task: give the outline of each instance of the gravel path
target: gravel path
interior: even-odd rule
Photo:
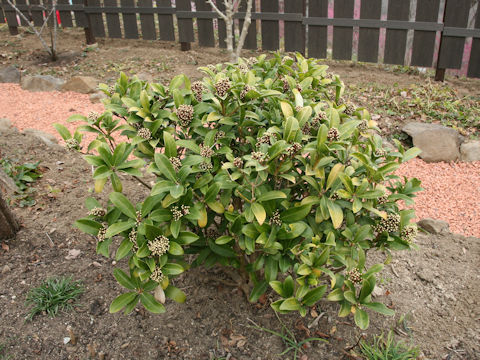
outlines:
[[[469,236],[480,237],[480,162],[470,163],[426,163],[419,159],[414,159],[401,166],[397,173],[403,176],[416,177],[422,181],[422,187],[426,190],[417,195],[415,208],[419,219],[428,217],[447,221],[452,231]],[[90,111],[102,112],[103,104],[92,104],[89,100],[89,95],[80,94],[71,92],[33,92],[25,91],[15,84],[0,84],[0,118],[9,118],[18,129],[34,128],[51,133],[59,137],[52,125],[55,121],[61,123],[71,129],[76,126],[65,121],[70,115],[78,113],[87,115]]]

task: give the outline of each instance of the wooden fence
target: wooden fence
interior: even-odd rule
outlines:
[[[253,20],[244,46],[248,49],[298,51],[312,57],[327,58],[329,31],[334,34],[331,46],[332,59],[352,60],[352,49],[356,50],[355,58],[359,61],[376,63],[383,57],[383,63],[405,65],[406,54],[410,50],[409,65],[424,67],[437,66],[437,75],[442,76],[445,69],[459,69],[464,61],[466,40],[471,44],[467,76],[480,78],[480,0],[389,0],[386,15],[381,13],[386,4],[384,0],[361,0],[359,12],[354,13],[356,0],[272,0],[257,0],[252,16]],[[62,27],[84,27],[88,36],[99,37],[176,41],[182,43],[182,49],[189,49],[189,44],[198,41],[199,46],[225,48],[226,25],[204,0],[58,0],[57,8]],[[16,6],[37,25],[41,25],[44,8],[41,1],[48,7],[52,0],[15,0]],[[0,23],[6,21],[12,34],[18,32],[17,27],[25,25],[23,20],[19,20],[14,11],[4,0],[0,0]],[[241,24],[245,14],[243,6],[236,15]],[[411,48],[407,49],[407,39],[413,37]],[[224,1],[217,0],[218,6],[222,9]],[[468,22],[475,15],[474,27]],[[329,12],[333,4],[333,14]]]

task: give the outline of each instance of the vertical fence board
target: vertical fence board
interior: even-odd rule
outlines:
[[[279,20],[262,20],[261,23],[262,45],[262,50],[279,50]],[[278,0],[261,0],[261,12],[279,13],[279,5]]]
[[[221,48],[225,48],[227,47],[226,42],[226,25],[225,21],[219,18],[217,21],[218,21],[218,29],[219,47]],[[217,2],[217,6],[220,11],[225,12],[225,6],[222,0],[221,2]]]
[[[256,20],[252,19],[251,23],[248,29],[247,36],[246,36],[243,48],[246,49],[251,49],[255,50],[258,48],[257,43],[257,27]],[[246,13],[247,8],[246,10],[247,1],[242,1],[240,5],[239,10],[240,12],[244,12]],[[251,14],[255,13],[255,0],[253,0],[252,5]],[[240,20],[239,25],[240,31],[241,33],[242,29],[244,22],[243,20]]]
[[[125,34],[125,38],[130,39],[138,39],[138,28],[137,24],[136,15],[132,13],[122,13]],[[121,0],[121,7],[133,7],[136,5],[135,4],[134,0]]]
[[[379,29],[371,28],[364,28],[360,27],[359,32],[358,60],[365,62],[378,62],[379,37],[380,31]],[[364,0],[361,2],[360,17],[362,19],[381,19],[381,12],[382,0]]]
[[[345,27],[333,26],[333,58],[341,60],[351,60],[352,54],[353,27]],[[334,3],[334,18],[344,18],[353,19],[354,5],[354,0],[336,0]]]
[[[5,9],[4,11],[8,26],[12,28],[17,28],[18,26],[18,24],[15,10],[12,9],[12,10],[7,9],[6,7],[10,7],[9,6],[6,0],[3,0],[4,7]]]
[[[106,16],[108,32],[108,36],[111,38],[122,38],[122,33],[121,29],[119,16],[118,13],[110,13],[106,12]],[[118,7],[118,3],[117,0],[104,0],[104,3],[106,7]]]
[[[463,51],[465,43],[465,38],[459,37],[443,36],[440,51],[438,67],[446,69],[446,68],[457,69],[461,68],[463,55]],[[445,27],[453,27],[466,28],[468,24],[468,19],[471,1],[472,0],[447,0],[446,6],[445,21],[444,20]]]
[[[105,37],[105,32],[103,19],[102,12],[101,13],[100,9],[98,13],[91,13],[86,15],[90,17],[90,18],[93,34],[95,36],[101,37]],[[100,0],[87,0],[87,1],[88,6],[97,7],[101,7]]]
[[[215,41],[213,29],[213,19],[197,19],[198,29],[198,38],[200,46],[211,47],[215,47]],[[196,0],[195,2],[197,11],[212,11],[211,6],[204,0]]]
[[[327,26],[308,25],[308,57],[327,58]],[[328,17],[328,0],[309,0],[309,4],[308,13],[309,18],[320,17]]]
[[[62,27],[73,27],[72,15],[70,10],[62,10],[64,11],[59,11],[60,18]],[[70,4],[69,0],[58,0],[58,4],[66,5]],[[31,5],[33,1],[34,0],[30,0]],[[33,17],[33,12],[32,15]]]
[[[407,36],[408,30],[386,29],[386,36],[384,62],[388,64],[398,64],[403,65],[405,60],[406,46]],[[402,20],[407,21],[409,20],[410,6],[410,0],[407,1],[404,0],[400,1],[388,1],[388,7],[387,20]]]
[[[35,26],[42,26],[43,22],[43,11],[39,9],[35,10],[32,9],[31,12],[32,20]],[[28,2],[32,5],[37,5],[35,6],[43,5],[40,0],[31,0]],[[61,13],[62,26],[66,26],[63,23],[63,18]],[[59,1],[59,3],[65,3],[62,1],[67,1],[68,3],[68,0],[61,0],[62,2]],[[73,25],[74,24],[70,25],[73,26]]]
[[[469,65],[467,75],[469,77],[475,77],[480,78],[480,38],[474,38],[472,43],[472,47],[470,57]],[[480,3],[477,9],[477,13],[475,25],[475,29],[480,29]]]
[[[171,41],[175,41],[175,34],[173,22],[173,14],[160,14],[159,12],[158,16],[160,37],[160,40]],[[157,7],[172,8],[171,0],[157,0]]]
[[[142,34],[142,38],[145,40],[156,40],[156,30],[154,18],[154,14],[140,14],[140,18]],[[153,8],[152,0],[138,0],[138,7],[143,8]]]
[[[0,4],[0,23],[5,23],[5,16],[3,10],[1,2]]]
[[[75,25],[78,27],[83,27],[83,28],[87,27],[87,21],[86,16],[83,10],[80,11],[78,10],[74,11],[73,10],[75,21]],[[75,5],[84,5],[84,0],[72,0],[72,4]]]
[[[179,35],[179,42],[189,43],[194,42],[193,20],[190,18],[177,18],[178,27]],[[191,5],[190,0],[176,0],[176,6],[177,10],[182,11],[191,11]]]
[[[298,51],[305,55],[305,29],[301,21],[285,21],[285,51],[290,52],[294,52]],[[285,13],[298,13],[303,15],[303,0],[285,0]]]
[[[433,62],[433,58],[435,47],[436,32],[432,31],[425,31],[415,30],[414,35],[412,49],[412,54],[411,65],[416,66],[431,67]],[[416,15],[416,21],[423,22],[437,22],[440,3],[440,0],[421,0],[417,2]]]
[[[27,4],[26,0],[13,0],[12,2],[17,5],[27,5]],[[26,26],[29,24],[20,16],[19,15],[20,21],[20,25],[22,26]],[[29,19],[29,17],[28,10],[20,10],[22,14],[26,16],[27,19]]]

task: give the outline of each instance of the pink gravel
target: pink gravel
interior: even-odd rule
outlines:
[[[419,159],[413,159],[400,167],[396,174],[403,176],[416,177],[422,181],[422,186],[425,190],[417,195],[415,206],[417,219],[430,218],[445,220],[450,224],[450,229],[454,232],[470,236],[480,237],[480,162],[468,163],[426,163]],[[66,119],[73,114],[82,114],[87,115],[90,111],[103,112],[103,104],[92,104],[89,99],[89,95],[80,94],[72,92],[31,92],[22,90],[18,84],[0,84],[0,118],[9,118],[18,129],[35,128],[55,135],[60,138],[51,124],[58,122],[66,126],[71,130],[75,128],[75,124],[67,123]]]

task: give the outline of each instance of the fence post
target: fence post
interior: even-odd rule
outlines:
[[[96,43],[96,41],[95,37],[93,33],[92,25],[90,15],[89,13],[85,11],[88,6],[88,0],[84,0],[84,10],[86,21],[86,27],[84,29],[86,41],[86,44],[89,45]]]
[[[435,81],[438,81],[443,82],[445,79],[445,75],[446,69],[440,67],[439,63],[442,46],[443,33],[443,29],[445,21],[445,18],[448,0],[445,0],[442,19],[442,30],[440,34],[440,38],[439,47],[437,55],[437,59],[435,77]]]

